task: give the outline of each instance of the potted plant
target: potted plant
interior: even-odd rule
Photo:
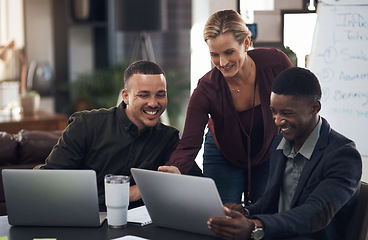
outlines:
[[[23,110],[23,114],[28,115],[32,115],[37,113],[39,109],[40,103],[40,94],[35,91],[31,90],[27,90],[22,93],[20,98],[21,106]]]
[[[77,79],[71,84],[71,89],[73,105],[73,111],[88,110],[96,108],[109,108],[113,106],[116,106],[119,95],[123,86],[123,79],[124,71],[127,66],[125,63],[120,63],[113,66],[101,69],[97,69],[89,73],[85,73],[78,75]]]

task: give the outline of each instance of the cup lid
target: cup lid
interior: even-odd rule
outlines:
[[[105,176],[105,183],[111,183],[115,184],[120,183],[128,183],[130,181],[130,177],[129,176],[121,175],[117,175],[109,174]]]

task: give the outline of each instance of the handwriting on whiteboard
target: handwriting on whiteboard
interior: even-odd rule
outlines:
[[[361,14],[357,12],[343,12],[341,13],[337,13],[336,16],[336,28],[341,28],[341,30],[337,29],[337,31],[335,31],[336,35],[336,41],[364,41],[368,40],[368,22],[366,18]]]
[[[344,4],[333,4],[332,0],[327,0],[330,5],[322,3],[318,5],[317,13],[318,15],[311,53],[308,59],[308,68],[315,73],[320,81],[322,89],[322,104],[321,115],[328,119],[332,127],[355,141],[360,152],[364,155],[368,155],[368,141],[365,139],[368,134],[368,130],[367,126],[368,122],[368,5],[366,0],[362,1],[364,4],[358,5],[352,4],[361,0],[344,0]]]

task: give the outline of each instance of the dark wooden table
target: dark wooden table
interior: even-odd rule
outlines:
[[[64,130],[67,124],[68,117],[66,115],[62,114],[51,113],[43,111],[39,111],[39,112],[33,115],[25,115],[21,114],[13,116],[6,116],[0,115],[0,131],[3,131],[15,134],[22,129],[31,130]]]
[[[79,240],[83,239],[94,240],[108,240],[130,235],[153,240],[207,240],[213,240],[218,238],[169,229],[158,227],[152,224],[145,226],[141,226],[130,223],[129,222],[125,228],[110,228],[105,221],[101,227],[92,228],[84,227],[15,227],[8,224],[7,216],[0,216],[0,237],[7,236],[9,240],[32,240],[35,238],[55,238],[58,240]]]

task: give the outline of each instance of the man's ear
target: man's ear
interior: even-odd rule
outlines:
[[[124,88],[121,93],[122,94],[122,98],[125,104],[128,105],[129,105],[128,91]]]
[[[315,101],[312,105],[313,114],[318,114],[321,109],[321,104],[320,100],[316,100],[318,101]]]

